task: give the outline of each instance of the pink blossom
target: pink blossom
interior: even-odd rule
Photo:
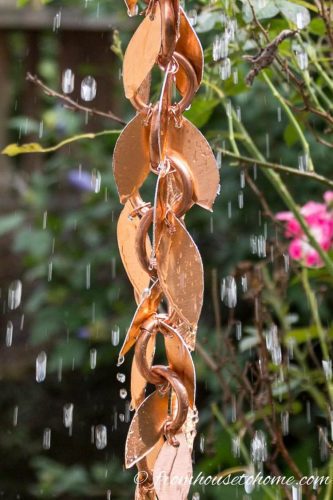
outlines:
[[[320,203],[312,201],[307,202],[300,210],[314,237],[324,251],[329,251],[333,245],[333,213],[330,205],[333,201],[333,191],[327,191],[324,195],[324,199],[325,203]],[[309,267],[320,267],[322,263],[317,251],[312,248],[299,223],[291,212],[281,212],[275,215],[277,219],[285,223],[285,237],[292,240],[289,246],[289,254],[292,259],[300,261],[305,265]]]
[[[331,204],[333,201],[333,191],[326,191],[323,196],[326,203],[327,204]]]

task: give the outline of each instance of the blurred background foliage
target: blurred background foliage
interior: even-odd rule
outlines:
[[[38,142],[46,147],[87,132],[114,131],[91,140],[77,140],[51,153],[1,157],[3,172],[0,226],[1,248],[2,334],[0,353],[0,464],[0,496],[7,499],[54,498],[130,498],[134,492],[133,473],[123,468],[124,442],[130,419],[129,404],[130,355],[123,366],[116,368],[118,350],[135,309],[132,292],[117,251],[116,226],[121,208],[112,174],[112,150],[122,126],[107,119],[65,108],[61,100],[45,95],[41,89],[25,81],[25,72],[35,72],[47,86],[61,93],[61,75],[67,64],[66,53],[76,48],[72,60],[77,92],[81,79],[89,73],[97,79],[97,98],[91,105],[106,112],[110,109],[128,122],[134,112],[124,98],[121,80],[121,51],[142,18],[127,19],[124,3],[113,0],[41,1],[18,0],[18,6],[0,2],[0,19],[16,15],[17,26],[0,26],[6,42],[8,61],[6,67],[8,109],[1,144]],[[251,447],[256,432],[263,430],[268,454],[262,469],[268,474],[296,475],[332,474],[330,376],[322,362],[321,330],[330,353],[332,336],[332,275],[326,267],[307,271],[288,257],[287,241],[272,214],[287,208],[259,162],[294,167],[295,174],[281,176],[297,205],[312,200],[321,202],[326,183],[300,175],[312,162],[317,173],[331,180],[332,94],[332,34],[320,9],[330,2],[274,0],[230,1],[220,2],[187,2],[185,8],[203,44],[206,59],[204,82],[187,115],[212,143],[221,171],[221,190],[211,214],[193,206],[186,222],[204,258],[206,292],[198,335],[199,345],[194,357],[198,377],[197,402],[200,418],[194,454],[195,473],[214,474],[233,467],[250,467],[254,459]],[[194,484],[190,492],[194,499],[275,498],[301,498],[299,489],[259,488],[250,493],[239,487],[202,487]],[[285,29],[303,28],[279,45],[278,58],[248,86],[245,81],[252,65],[243,55],[254,55]],[[59,13],[96,25],[90,47],[69,27],[62,41],[62,23],[53,24]],[[282,354],[280,362],[274,363],[263,339],[275,324]],[[227,276],[234,278],[238,291],[237,306],[229,308],[220,297]],[[7,304],[8,288],[13,280],[22,280],[22,304],[12,311]],[[29,31],[22,18],[47,12],[53,23]],[[47,377],[40,385],[35,380],[35,360],[40,352],[47,353]],[[99,451],[92,441],[95,425],[107,426],[108,446]],[[331,488],[303,489],[304,498],[332,498]],[[73,428],[63,426],[63,407],[70,402],[74,405]],[[107,36],[98,23],[111,18]],[[146,190],[146,199],[152,196],[153,178]],[[251,157],[253,161],[243,161],[228,155]],[[95,63],[102,46],[104,61]],[[159,81],[152,88],[153,96],[158,95]],[[228,41],[228,55],[223,43],[229,29]],[[51,446],[44,440],[51,429]],[[320,320],[313,314],[318,306]]]

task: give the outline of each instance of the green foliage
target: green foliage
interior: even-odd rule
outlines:
[[[256,429],[265,429],[271,461],[266,462],[265,473],[272,464],[287,476],[292,474],[291,459],[306,476],[309,456],[314,467],[324,474],[331,472],[329,460],[320,456],[317,427],[330,428],[331,385],[322,368],[326,347],[331,355],[333,336],[332,313],[332,255],[326,254],[325,266],[305,272],[301,265],[291,261],[288,268],[288,244],[273,214],[285,208],[299,215],[299,205],[311,199],[321,201],[326,176],[331,179],[330,148],[322,143],[330,141],[333,80],[330,43],[326,25],[314,4],[300,0],[251,1],[260,26],[254,18],[249,1],[237,2],[200,3],[196,28],[204,46],[206,61],[203,84],[186,115],[205,134],[221,161],[221,190],[212,215],[194,205],[187,217],[187,224],[202,253],[206,275],[205,304],[198,335],[201,349],[194,355],[198,379],[199,435],[205,437],[205,453],[196,444],[196,471],[214,475],[233,467],[251,466],[251,440]],[[63,108],[48,98],[44,100],[40,118],[44,124],[44,137],[38,139],[39,123],[21,116],[12,117],[8,124],[13,142],[1,152],[9,157],[20,190],[14,193],[18,210],[0,217],[0,237],[10,238],[13,254],[22,264],[24,332],[15,332],[18,344],[24,336],[24,351],[15,358],[15,370],[3,367],[2,426],[7,429],[14,405],[23,410],[19,426],[0,438],[0,445],[6,452],[11,471],[5,471],[0,482],[1,490],[9,491],[8,498],[18,494],[12,470],[22,467],[24,498],[105,498],[107,490],[112,489],[112,498],[129,498],[128,487],[133,491],[132,474],[122,471],[124,440],[128,425],[118,418],[126,413],[116,377],[118,347],[109,342],[114,329],[123,339],[135,309],[133,295],[118,255],[115,226],[121,209],[111,170],[111,156],[119,130],[109,130],[109,123],[94,123],[93,133],[84,116]],[[256,54],[286,28],[295,29],[300,14],[305,28],[278,45],[276,58],[257,75],[251,88],[244,80],[252,64],[242,56]],[[226,31],[230,18],[237,22],[236,36],[229,42],[230,76],[220,79],[221,60],[213,56],[213,41]],[[59,68],[54,53],[56,34],[45,34],[51,50],[40,63],[41,75],[51,87],[57,88]],[[231,310],[220,302],[220,284],[225,275],[237,276],[238,306]],[[91,427],[103,421],[108,425],[110,443],[105,453],[96,454],[90,442]],[[35,355],[44,349],[48,355],[48,377],[45,385],[32,386]],[[65,436],[61,420],[63,403],[75,400],[74,437]],[[275,363],[265,345],[272,325],[276,326],[282,353],[281,363]],[[234,487],[194,489],[205,499],[235,499]],[[299,176],[298,157],[306,154],[324,181],[318,184],[316,176]],[[290,421],[290,433],[283,437],[290,460],[286,461],[277,436],[286,412]],[[24,172],[25,153],[38,154],[43,166],[27,176]],[[122,60],[124,40],[129,34],[114,32],[111,50]],[[277,498],[285,493],[272,487],[252,492],[251,499]],[[50,426],[55,437],[50,451],[42,450],[41,435],[45,426]],[[267,163],[289,165],[295,173],[279,176]],[[124,5],[111,2],[100,7],[117,14],[124,10]],[[97,349],[97,369],[90,370],[90,349]],[[101,190],[95,193],[91,182],[99,171],[101,178]],[[308,67],[300,68],[299,52],[308,55]],[[231,451],[236,437],[241,441],[240,456]],[[78,179],[79,167],[88,180],[85,185]],[[30,133],[17,144],[17,131]],[[92,0],[86,8],[95,14],[96,2]],[[257,241],[264,241],[265,252],[259,253]],[[235,328],[241,323],[242,337],[237,339]],[[130,357],[122,371],[130,374]],[[241,281],[245,276],[249,288],[242,290]],[[218,274],[218,287],[214,287],[213,272]],[[242,155],[253,160],[249,164],[238,158]],[[125,105],[117,104],[125,116]],[[307,416],[311,405],[312,419]],[[12,319],[8,311],[4,319]]]

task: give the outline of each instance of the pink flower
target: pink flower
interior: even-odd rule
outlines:
[[[333,202],[333,191],[329,191],[324,194],[324,199],[326,203],[320,203],[312,201],[307,202],[301,209],[301,213],[309,227],[314,237],[324,251],[329,251],[333,245],[333,214],[330,206]],[[285,237],[292,239],[289,248],[290,257],[294,260],[302,261],[303,264],[309,267],[320,267],[322,263],[317,251],[312,248],[302,230],[299,223],[291,212],[281,212],[275,215],[277,219],[285,223]]]
[[[330,204],[333,202],[333,191],[326,191],[323,196],[326,203],[327,204],[329,205]]]

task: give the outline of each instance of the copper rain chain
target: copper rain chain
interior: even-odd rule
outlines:
[[[117,230],[119,248],[124,267],[133,286],[137,307],[119,356],[119,364],[123,361],[125,355],[134,347],[131,377],[131,405],[135,412],[127,437],[125,464],[128,469],[136,464],[139,472],[136,499],[182,499],[187,497],[189,485],[172,484],[168,479],[174,474],[190,477],[192,473],[191,455],[197,420],[195,401],[195,371],[190,352],[195,348],[197,326],[202,306],[204,285],[202,261],[197,247],[186,229],[184,220],[186,212],[195,204],[211,211],[218,189],[219,177],[215,158],[207,141],[195,126],[181,115],[191,102],[201,82],[203,67],[203,55],[200,43],[178,0],[150,0],[143,20],[129,43],[124,57],[123,74],[125,94],[137,112],[120,135],[114,151],[113,168],[120,199],[124,206],[119,219]],[[155,65],[164,73],[159,102],[149,103],[151,73]],[[157,177],[153,204],[143,201],[139,190],[151,172]],[[168,366],[153,364],[157,334],[162,335]],[[126,0],[130,14],[137,10],[137,0]],[[155,385],[155,390],[146,398],[145,391],[147,383]],[[173,103],[174,95],[179,95],[179,102]]]

